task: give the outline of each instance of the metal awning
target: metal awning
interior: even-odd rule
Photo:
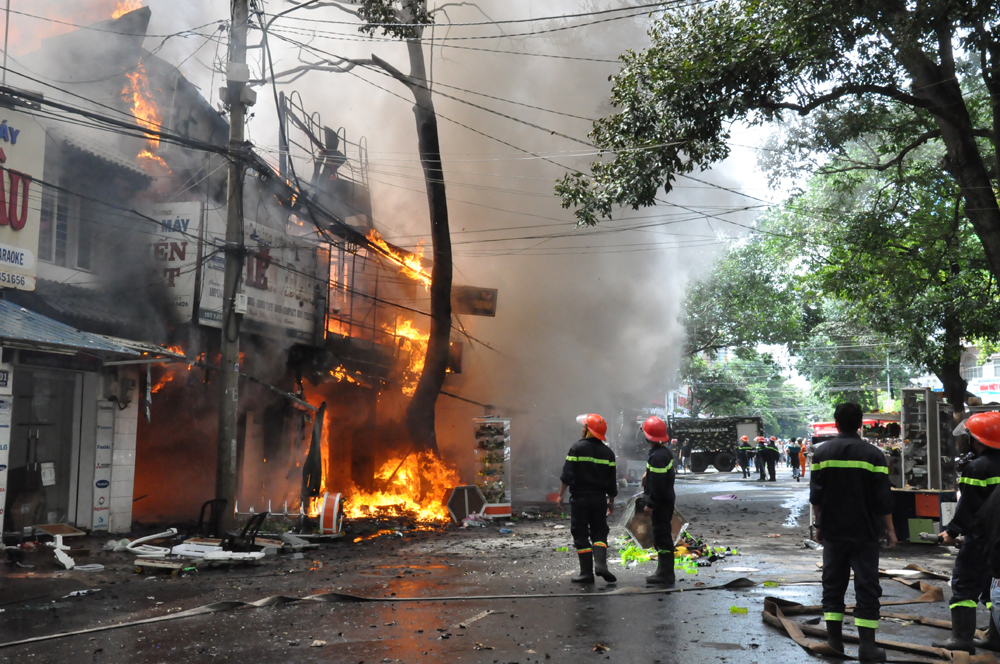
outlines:
[[[67,354],[84,353],[98,358],[105,362],[124,361],[178,360],[183,359],[183,355],[157,345],[94,334],[77,329],[31,311],[9,301],[0,299],[0,346],[29,350]]]

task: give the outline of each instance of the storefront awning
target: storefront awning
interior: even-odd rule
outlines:
[[[156,345],[94,334],[82,331],[31,311],[6,300],[0,300],[0,346],[36,351],[74,354],[83,353],[97,357],[104,361],[147,361],[151,356],[166,359],[183,359],[183,355]]]

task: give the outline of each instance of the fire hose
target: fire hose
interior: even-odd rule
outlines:
[[[179,532],[174,527],[168,530],[161,533],[137,539],[125,546],[125,550],[143,558],[162,558],[170,553],[170,548],[144,544],[147,542],[174,536]]]
[[[664,589],[623,588],[608,592],[590,593],[575,592],[571,593],[510,595],[464,595],[440,597],[436,596],[404,597],[368,597],[335,592],[298,597],[277,595],[250,602],[236,600],[222,601],[164,615],[128,622],[110,624],[69,632],[65,632],[2,643],[0,649],[52,640],[67,637],[155,623],[242,608],[262,608],[306,601],[328,603],[372,603],[377,602],[392,603],[476,601],[538,599],[576,598],[621,597],[670,594],[684,592],[685,588]],[[698,587],[698,591],[743,589],[757,586],[757,582],[746,578],[738,578],[721,585]]]

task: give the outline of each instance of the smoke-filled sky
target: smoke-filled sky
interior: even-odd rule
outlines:
[[[562,450],[576,435],[575,414],[598,411],[612,421],[616,407],[643,406],[662,399],[677,369],[683,332],[677,320],[684,283],[708,269],[727,238],[743,231],[705,213],[744,223],[751,217],[726,212],[760,202],[683,179],[668,200],[696,211],[672,207],[623,212],[595,229],[578,230],[553,193],[554,182],[569,169],[585,170],[592,157],[587,146],[438,95],[436,99],[455,253],[455,282],[500,289],[497,318],[463,319],[470,331],[494,350],[475,344],[465,353],[466,372],[446,389],[492,405],[514,418],[514,435],[523,450]],[[594,18],[434,28],[435,48],[425,47],[437,91],[585,141],[590,121],[608,113],[609,77],[621,52],[645,46],[647,15],[559,31],[507,37],[503,34],[530,33],[589,22]],[[375,70],[359,68],[347,74],[312,72],[280,89],[299,92],[307,109],[320,114],[325,125],[346,128],[348,139],[368,138],[374,218],[388,240],[411,247],[428,234],[427,206],[419,164],[411,97],[403,86]],[[213,61],[225,58],[225,47],[210,39],[217,22],[229,19],[227,0],[147,0],[152,13],[147,50],[163,45],[158,55],[175,64],[216,104],[221,75],[212,71]],[[271,42],[277,72],[317,59],[318,51],[357,59],[376,55],[407,71],[406,47],[383,38],[370,39],[358,33],[350,14],[327,7],[298,11],[274,23]],[[39,37],[72,28],[25,15],[40,15],[74,24],[107,19],[118,3],[113,0],[12,0],[12,56],[37,49]],[[438,23],[472,23],[558,16],[636,4],[617,0],[485,0],[474,4],[461,3],[436,16]],[[701,177],[759,198],[771,199],[755,166],[760,133],[735,130],[733,158]],[[260,88],[247,133],[258,149],[276,159],[277,131],[272,89]],[[269,15],[294,6],[290,3],[267,0],[263,6]],[[251,52],[251,71],[260,74],[260,50]],[[641,219],[664,224],[628,231]],[[193,28],[196,34],[162,37]],[[254,30],[249,43],[259,43],[261,32]],[[307,44],[311,50],[292,45],[288,39]]]

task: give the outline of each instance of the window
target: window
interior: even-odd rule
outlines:
[[[981,378],[983,377],[983,367],[981,366],[966,366],[961,368],[960,373],[962,377],[966,379]]]
[[[61,192],[46,191],[43,193],[40,213],[39,246],[38,256],[39,260],[66,267],[74,267],[90,271],[92,264],[93,244],[93,223],[89,219],[85,224],[80,218],[80,203],[77,198]]]

